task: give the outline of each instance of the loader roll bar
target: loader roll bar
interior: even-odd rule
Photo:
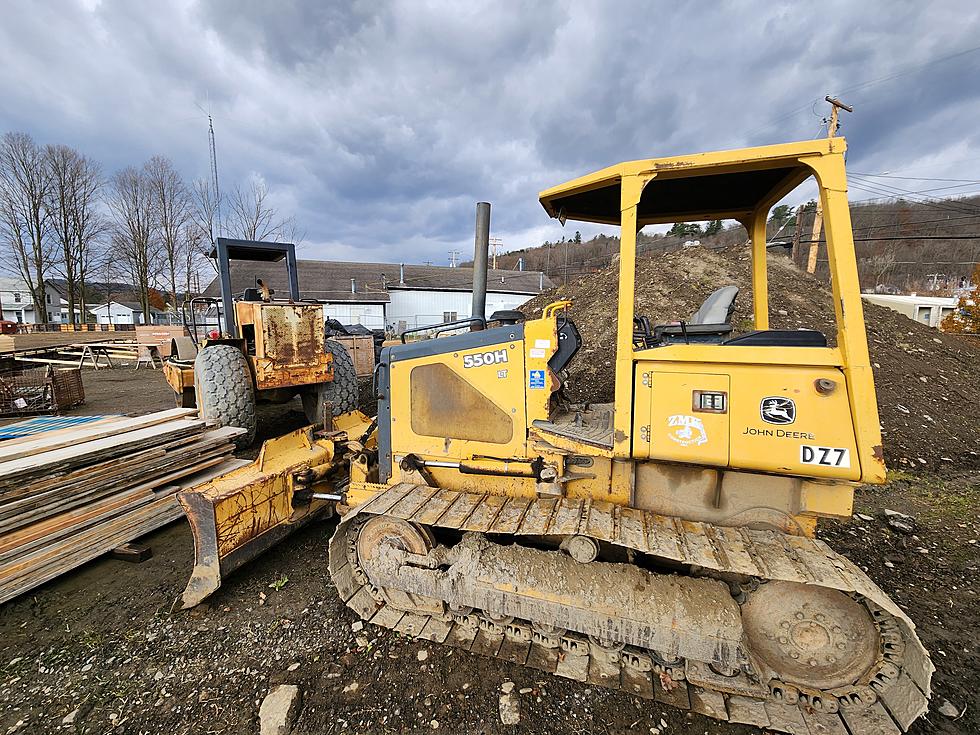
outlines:
[[[298,271],[294,243],[286,243],[243,240],[219,237],[209,255],[216,260],[223,310],[226,317],[226,332],[232,338],[238,338],[238,326],[235,319],[234,302],[230,271],[230,260],[246,260],[270,262],[278,262],[285,259],[289,288],[289,298],[293,301],[299,301]]]
[[[745,226],[751,241],[754,330],[769,329],[766,226],[770,208],[812,175],[816,180],[823,212],[837,331],[836,348],[812,348],[807,358],[839,367],[846,376],[852,414],[862,464],[880,463],[880,434],[872,373],[870,366],[848,204],[844,160],[846,141],[839,137],[802,142],[620,163],[540,192],[540,203],[553,218],[616,225],[621,227],[615,380],[614,455],[630,457],[632,425],[632,388],[634,359],[633,330],[637,233],[644,225],[734,218]],[[702,362],[730,362],[734,355],[716,350],[773,349],[764,348],[681,345],[681,349],[698,350]]]

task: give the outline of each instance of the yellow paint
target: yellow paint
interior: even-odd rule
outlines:
[[[551,215],[575,217],[557,207],[570,196],[613,188],[619,200],[618,213],[591,220],[621,225],[616,331],[614,433],[608,449],[553,433],[533,423],[551,419],[559,380],[546,366],[557,348],[557,326],[567,302],[549,304],[541,318],[525,322],[523,339],[501,327],[499,344],[391,362],[390,372],[392,476],[387,486],[403,481],[420,482],[420,473],[402,473],[397,462],[408,454],[447,465],[457,462],[501,475],[469,475],[452,466],[428,467],[429,475],[440,488],[476,490],[501,495],[532,497],[540,490],[534,478],[507,476],[512,461],[531,458],[556,468],[566,495],[629,505],[643,502],[673,507],[680,518],[725,518],[726,508],[761,503],[760,512],[788,525],[788,531],[813,535],[817,517],[850,515],[855,483],[884,481],[875,393],[869,361],[847,203],[843,139],[834,139],[630,162],[607,168],[541,192],[541,202]],[[826,227],[837,331],[836,347],[818,348],[679,344],[635,351],[632,346],[637,231],[647,223],[733,218],[745,224],[751,240],[754,324],[757,329],[769,328],[766,221],[771,206],[810,175],[816,176]],[[756,201],[727,205],[714,200],[709,212],[692,199],[684,211],[663,211],[642,200],[647,185],[680,178],[768,170],[768,190],[758,193]],[[499,443],[458,437],[467,423],[479,423],[481,416],[459,415],[439,426],[417,421],[419,413],[445,411],[449,388],[426,383],[428,395],[413,395],[413,370],[435,365],[452,376],[453,391],[478,396],[489,416],[508,415],[513,430]],[[353,468],[344,507],[356,507],[387,487],[371,483],[364,468]],[[760,411],[766,399],[793,399],[795,420],[784,424],[765,422]],[[824,465],[805,462],[805,446],[846,450],[848,462]],[[725,394],[725,412],[710,411],[694,401],[696,390]],[[465,367],[467,357],[504,350],[506,361]],[[545,370],[545,388],[529,388],[530,370]],[[286,445],[265,450],[298,459],[302,450]],[[340,426],[360,427],[365,419],[337,419]],[[606,359],[604,355],[582,354],[575,359]],[[227,482],[240,488],[247,474]],[[279,515],[286,509],[270,504]]]

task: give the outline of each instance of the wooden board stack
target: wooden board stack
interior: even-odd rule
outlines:
[[[232,457],[233,439],[244,431],[236,428],[209,429],[192,409],[173,409],[135,417],[115,417],[71,429],[0,442],[0,603],[182,516],[175,493],[248,463]]]

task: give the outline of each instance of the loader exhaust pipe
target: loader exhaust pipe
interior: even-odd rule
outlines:
[[[488,260],[491,204],[487,202],[478,202],[476,206],[476,219],[473,276],[473,290],[471,314],[471,318],[486,320],[486,302],[488,271]],[[483,327],[483,323],[474,323],[471,327],[471,331],[480,331]]]

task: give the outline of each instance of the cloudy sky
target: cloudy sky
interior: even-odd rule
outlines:
[[[825,93],[838,94],[856,109],[842,120],[853,172],[980,180],[980,5],[974,0],[943,2],[556,2],[441,2],[200,0],[168,3],[116,1],[4,2],[0,27],[0,131],[25,130],[41,142],[67,143],[100,160],[108,172],[158,154],[169,156],[189,180],[208,172],[207,121],[199,107],[213,112],[222,188],[256,177],[264,179],[280,212],[293,215],[306,234],[303,257],[446,263],[451,248],[472,254],[474,202],[493,202],[493,233],[511,250],[561,236],[561,227],[546,216],[535,199],[538,190],[616,161],[812,138],[821,133]],[[891,178],[877,181],[915,191],[942,186],[944,182]],[[852,199],[874,196],[852,188]]]

